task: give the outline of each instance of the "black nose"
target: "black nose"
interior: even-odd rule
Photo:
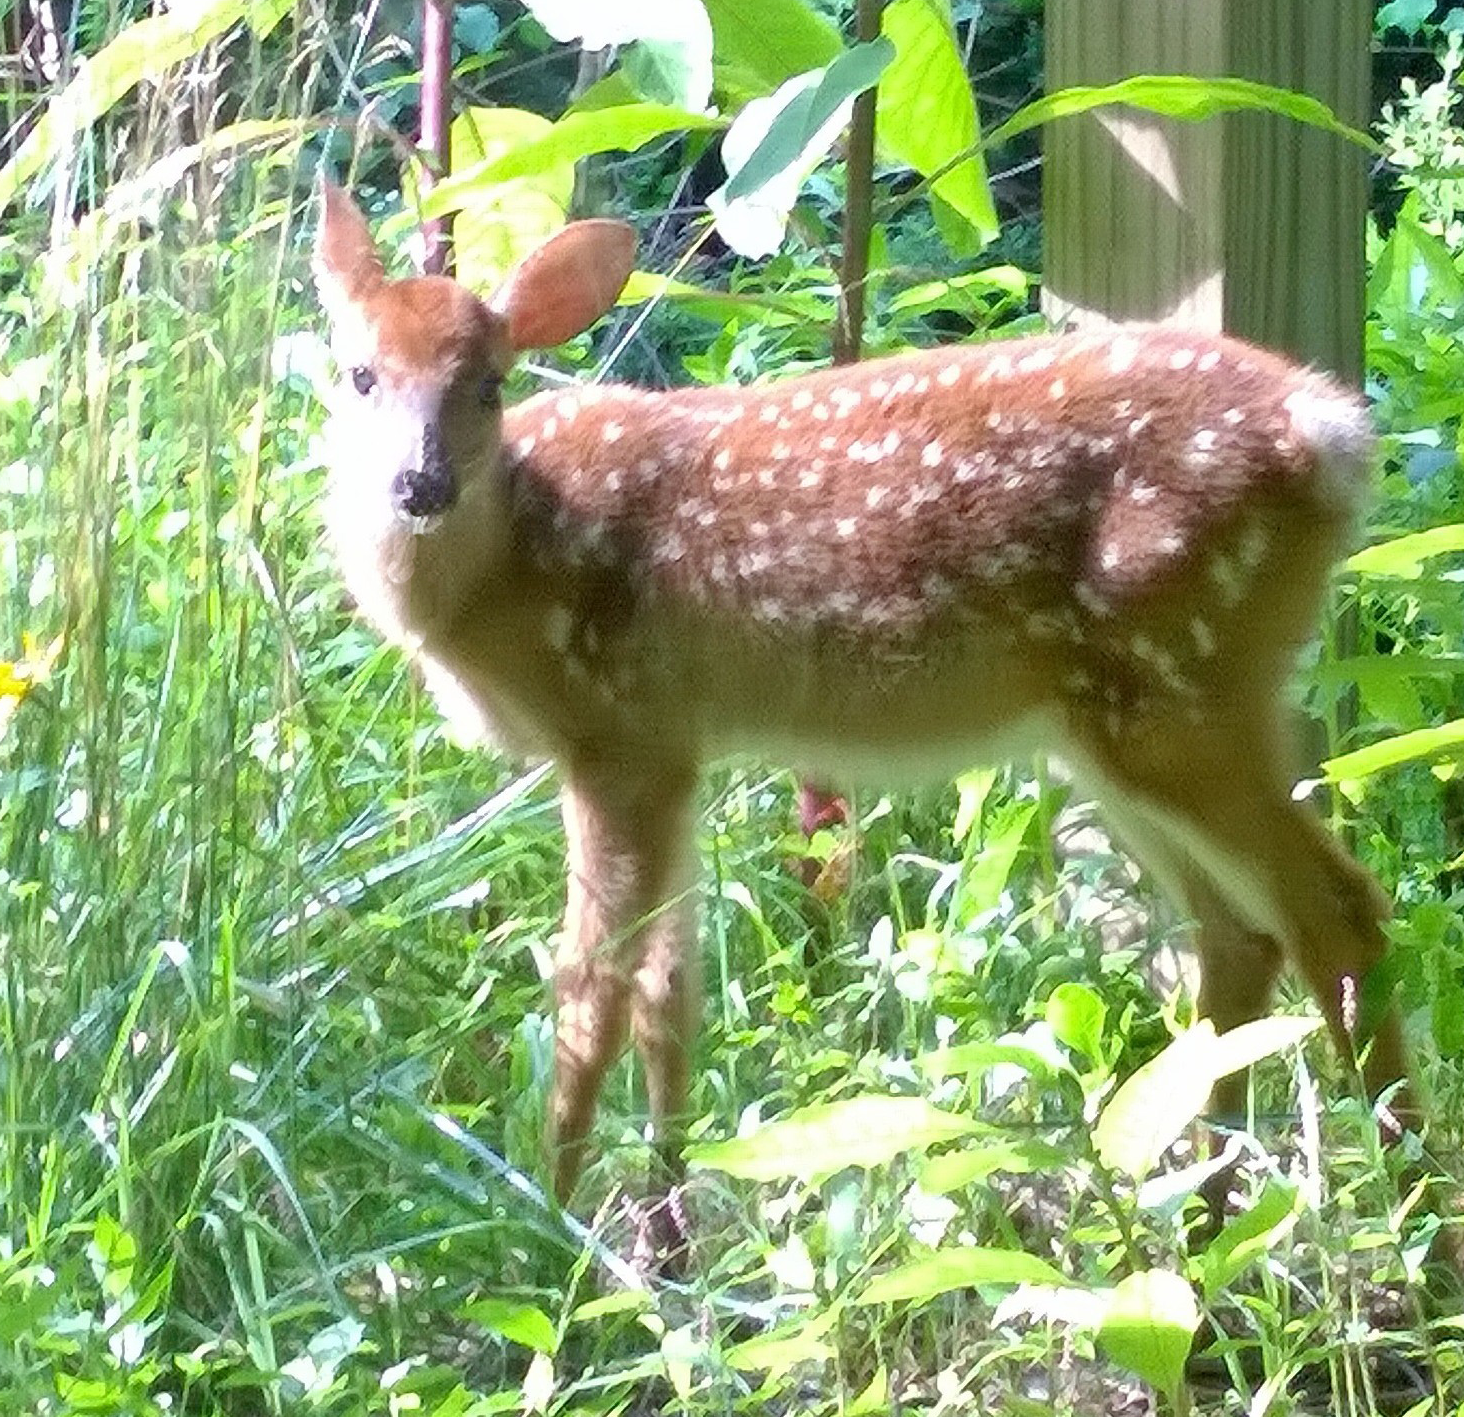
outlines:
[[[391,489],[393,504],[404,515],[420,518],[440,514],[450,509],[455,500],[455,489],[451,477],[433,475],[425,470],[407,469],[398,472],[393,479]]]
[[[394,504],[402,514],[414,517],[427,517],[447,511],[456,501],[456,485],[439,430],[433,423],[423,430],[421,467],[400,470],[393,479],[391,493]]]

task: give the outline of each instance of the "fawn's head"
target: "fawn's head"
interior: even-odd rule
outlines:
[[[634,236],[628,225],[607,219],[568,224],[520,263],[486,302],[452,279],[436,276],[389,281],[363,215],[344,191],[325,183],[313,266],[319,297],[331,322],[333,347],[342,375],[333,413],[333,433],[338,441],[335,463],[346,479],[360,479],[360,496],[387,495],[400,518],[428,522],[451,509],[467,483],[496,465],[500,386],[518,353],[556,346],[584,330],[612,306],[634,264]]]

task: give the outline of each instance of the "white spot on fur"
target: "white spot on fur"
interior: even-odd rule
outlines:
[[[1246,416],[1243,410],[1238,407],[1233,407],[1228,409],[1223,413],[1222,418],[1224,422],[1232,426],[1236,426],[1243,422]]]
[[[1000,430],[1003,420],[1000,412],[994,410],[987,415],[986,422],[987,426],[994,430]]]
[[[1196,357],[1194,349],[1182,348],[1173,352],[1168,361],[1169,367],[1175,370],[1182,370],[1194,363]]]
[[[882,378],[876,378],[869,384],[869,391],[872,396],[878,398],[884,398],[890,391],[890,386],[888,382]]]
[[[533,451],[536,444],[535,436],[529,435],[519,439],[516,445],[516,452],[519,457],[528,457]]]
[[[1207,622],[1197,617],[1190,621],[1191,636],[1197,651],[1203,657],[1210,657],[1215,651],[1216,643],[1213,631]]]
[[[553,438],[557,431],[558,425],[556,420],[552,417],[545,420],[540,429],[540,436],[543,440],[547,441]]]
[[[580,406],[578,400],[574,397],[566,395],[557,399],[555,405],[556,414],[567,423],[572,422],[577,415]]]
[[[759,416],[761,422],[768,423],[772,423],[776,421],[780,415],[780,411],[778,405],[770,403],[764,405],[761,410]]]
[[[1152,502],[1158,495],[1158,487],[1141,479],[1135,479],[1129,493],[1131,500],[1136,503],[1142,505]]]
[[[980,375],[980,381],[984,383],[993,380],[1003,380],[1009,378],[1014,370],[1014,363],[1010,356],[1003,354],[992,356]]]
[[[914,389],[916,380],[913,373],[907,371],[902,373],[894,380],[891,391],[895,395],[900,395],[910,392]]]
[[[891,455],[897,451],[901,443],[900,435],[896,431],[892,430],[886,434],[881,446],[883,455]]]
[[[829,414],[828,406],[824,402],[819,402],[812,407],[812,414],[815,419],[819,421],[827,421]]]
[[[770,489],[776,487],[776,475],[773,469],[763,469],[758,472],[757,480],[762,487]]]
[[[1017,367],[1021,373],[1030,373],[1039,372],[1046,369],[1056,362],[1057,354],[1051,347],[1042,347],[1020,358]]]
[[[792,456],[792,450],[789,444],[783,441],[775,441],[770,451],[771,456],[777,461],[784,461]]]
[[[853,517],[839,518],[836,524],[837,534],[842,538],[852,538],[858,531],[858,519]]]
[[[1200,451],[1211,451],[1217,446],[1218,436],[1213,429],[1199,429],[1193,437],[1193,446]]]
[[[799,481],[799,487],[803,489],[810,489],[819,486],[822,480],[818,473],[813,471],[805,471],[800,474]]]
[[[562,653],[568,649],[573,629],[573,616],[566,606],[554,605],[546,612],[543,629],[545,641],[555,650]]]
[[[942,367],[937,376],[937,382],[947,388],[951,387],[959,380],[961,373],[961,365],[952,363]]]
[[[831,435],[827,435],[819,439],[819,448],[826,452],[833,451],[837,445],[837,439]]]
[[[1108,364],[1110,372],[1117,374],[1127,371],[1136,362],[1141,347],[1139,341],[1131,336],[1119,336],[1110,344],[1108,352]]]
[[[941,445],[936,439],[926,444],[922,450],[920,461],[922,466],[932,468],[940,465],[943,455]]]
[[[625,431],[624,424],[611,420],[604,424],[602,430],[602,438],[607,443],[614,443],[622,437]]]
[[[1054,400],[1059,400],[1066,396],[1067,386],[1065,380],[1059,378],[1054,380],[1049,387],[1049,396]]]
[[[613,493],[619,491],[622,485],[623,479],[622,473],[618,470],[611,470],[604,475],[603,485],[606,490]]]
[[[723,448],[716,455],[713,460],[713,467],[720,471],[726,471],[730,465],[731,459],[731,453],[729,449]]]
[[[1131,438],[1135,437],[1151,423],[1154,415],[1150,412],[1133,419],[1128,426],[1128,436]]]
[[[797,412],[808,408],[813,404],[813,395],[804,389],[795,392],[790,402],[790,407]]]
[[[1122,560],[1121,551],[1117,543],[1111,542],[1103,547],[1100,557],[1100,564],[1105,571],[1112,571],[1118,568]]]
[[[888,495],[888,487],[877,485],[869,488],[866,494],[866,504],[871,509],[876,509]]]
[[[1218,366],[1221,360],[1221,355],[1219,351],[1211,350],[1203,354],[1197,362],[1197,369],[1202,372],[1210,372]]]

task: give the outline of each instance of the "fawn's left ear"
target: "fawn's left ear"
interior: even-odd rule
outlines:
[[[629,226],[616,220],[592,219],[570,223],[527,256],[508,275],[489,301],[489,308],[507,322],[514,351],[553,348],[581,332],[612,307],[635,265],[635,235]]]
[[[321,212],[312,264],[319,300],[333,319],[381,287],[385,281],[384,265],[376,249],[365,217],[346,192],[323,179],[320,186]]]

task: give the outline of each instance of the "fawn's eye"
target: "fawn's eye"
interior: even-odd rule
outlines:
[[[479,403],[484,406],[496,406],[499,400],[501,384],[501,380],[498,376],[489,374],[482,377],[478,383],[476,395]]]
[[[372,369],[366,366],[357,366],[350,371],[352,383],[357,393],[363,397],[369,394],[376,385],[376,378]]]

